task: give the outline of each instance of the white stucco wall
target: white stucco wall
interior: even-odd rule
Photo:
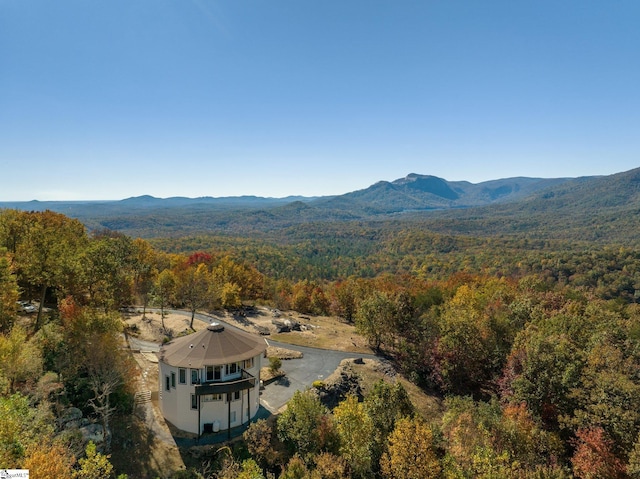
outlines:
[[[159,401],[161,410],[165,419],[181,430],[196,434],[198,434],[198,409],[191,409],[192,401],[191,395],[195,393],[195,385],[191,384],[191,370],[186,368],[186,384],[180,384],[179,368],[171,366],[159,360]],[[231,427],[239,426],[255,416],[259,408],[259,374],[261,366],[261,355],[254,356],[254,364],[252,368],[246,368],[247,372],[256,378],[256,385],[248,391],[241,391],[239,399],[231,401]],[[229,405],[225,394],[220,401],[206,401],[204,396],[200,396],[200,432],[204,431],[205,424],[217,424],[220,430],[225,430],[229,428]],[[175,375],[175,387],[172,386],[171,377],[172,371]],[[166,390],[166,377],[169,377],[169,390]],[[225,376],[223,372],[222,382],[231,379]],[[200,373],[200,378],[204,377],[204,368]]]

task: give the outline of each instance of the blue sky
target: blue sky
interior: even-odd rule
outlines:
[[[331,195],[361,189],[379,180],[393,180],[411,173],[431,174],[451,180],[481,181],[514,176],[557,177],[612,174],[640,166],[640,1],[530,1],[254,0],[0,0],[0,171],[3,178],[0,201],[110,199],[149,194],[160,197]]]

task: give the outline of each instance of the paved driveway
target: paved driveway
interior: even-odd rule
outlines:
[[[374,355],[327,350],[292,345],[268,340],[269,345],[300,351],[304,354],[302,359],[283,360],[281,370],[285,372],[285,377],[280,380],[267,385],[261,393],[261,402],[263,406],[272,412],[278,411],[293,395],[298,390],[303,390],[311,386],[314,381],[325,379],[335,371],[343,359],[350,358],[375,358]]]

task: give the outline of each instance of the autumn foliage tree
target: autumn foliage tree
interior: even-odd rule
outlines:
[[[210,292],[211,275],[205,262],[191,264],[187,263],[178,268],[175,274],[176,280],[176,298],[189,309],[191,316],[189,327],[192,329],[196,311],[205,306],[210,299],[209,290]]]
[[[116,316],[80,306],[71,298],[67,298],[60,307],[64,329],[63,344],[64,349],[59,353],[60,359],[59,367],[69,396],[73,399],[90,407],[105,430],[105,445],[108,452],[110,445],[110,433],[111,417],[118,404],[117,398],[122,398],[126,402],[126,398],[130,398],[134,387],[133,382],[136,376],[136,370],[132,359],[121,349],[119,341],[120,321]]]
[[[435,452],[432,432],[428,425],[418,418],[403,417],[398,420],[394,429],[389,437],[388,449],[382,457],[381,466],[383,477],[389,479],[421,479],[436,478],[440,476],[441,467]]]
[[[273,430],[266,420],[262,419],[250,424],[243,436],[249,452],[258,462],[264,468],[273,464],[277,456],[277,453],[272,444]]]
[[[30,477],[37,479],[48,479],[73,478],[76,473],[73,467],[76,461],[75,457],[70,453],[69,449],[58,441],[52,441],[46,440],[29,446],[26,450],[26,456],[21,468],[30,470]]]
[[[622,462],[613,452],[613,444],[602,428],[595,428],[591,429],[581,429],[576,432],[576,450],[571,460],[575,476],[581,479],[590,479],[609,478],[613,479],[625,477],[625,468]]]
[[[84,226],[79,221],[51,211],[27,213],[25,231],[24,236],[16,247],[15,258],[17,275],[31,288],[39,290],[39,309],[35,324],[35,330],[39,329],[42,319],[42,314],[47,292],[51,288],[55,288],[64,295],[76,291],[81,287],[81,271],[78,259],[87,245],[88,241]]]

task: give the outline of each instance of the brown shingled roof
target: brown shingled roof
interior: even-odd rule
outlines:
[[[221,365],[247,359],[263,353],[267,347],[265,340],[252,334],[216,323],[213,323],[205,329],[187,336],[177,338],[162,346],[159,353],[160,360],[172,366],[180,367],[201,368],[206,365]]]

